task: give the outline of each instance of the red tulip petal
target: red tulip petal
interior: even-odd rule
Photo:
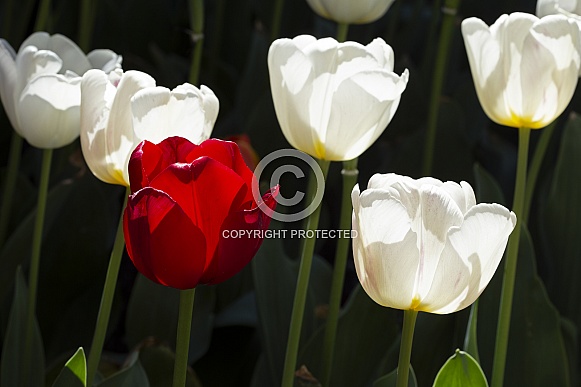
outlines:
[[[200,284],[216,284],[227,280],[240,271],[252,260],[262,243],[265,229],[266,231],[270,223],[272,212],[276,206],[275,198],[279,191],[277,185],[262,197],[266,211],[257,206],[251,210],[243,210],[232,213],[224,222],[220,235],[220,240],[211,260],[207,261],[207,266],[200,280]]]
[[[233,171],[240,176],[247,186],[248,190],[242,202],[249,202],[247,209],[253,207],[252,187],[255,177],[252,171],[248,168],[240,151],[237,145],[233,142],[216,139],[209,139],[203,142],[190,153],[187,158],[188,163],[199,157],[206,156],[221,163]]]
[[[175,201],[188,216],[193,224],[197,226],[204,234],[206,238],[208,259],[212,256],[219,239],[222,224],[230,212],[240,207],[242,198],[246,195],[246,186],[239,176],[221,163],[207,157],[201,157],[189,164],[174,164],[168,167],[151,182],[151,186],[164,192]]]
[[[140,143],[132,153],[129,163],[129,173],[131,182],[131,191],[135,192],[144,187],[148,186],[151,181],[168,166],[177,162],[186,162],[187,155],[193,151],[197,146],[186,139],[179,137],[171,137],[166,139],[157,145],[145,140]]]
[[[160,284],[180,289],[190,289],[196,287],[206,262],[206,244],[204,235],[200,229],[194,225],[178,204],[163,192],[147,187],[130,196],[124,215],[124,233],[129,255],[137,269],[149,279]]]

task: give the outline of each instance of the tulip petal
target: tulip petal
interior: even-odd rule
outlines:
[[[206,236],[206,244],[209,264],[209,260],[213,255],[219,240],[222,224],[230,213],[240,208],[246,195],[247,188],[245,182],[233,171],[222,164],[207,157],[201,157],[188,164],[174,164],[165,169],[150,182],[150,186],[164,192],[178,204],[191,220]]]
[[[16,58],[17,77],[16,84],[14,91],[15,99],[18,99],[26,86],[34,77],[45,74],[56,74],[62,69],[62,60],[53,52],[45,50],[39,50],[33,46],[28,46],[21,50],[18,54]]]
[[[516,224],[516,216],[503,206],[496,204],[478,204],[469,210],[462,225],[451,229],[446,245],[435,273],[431,288],[422,301],[421,310],[442,314],[455,312],[468,306],[476,300],[490,281],[497,269],[507,244],[508,238]]]
[[[207,126],[204,108],[204,96],[195,86],[184,84],[171,91],[164,87],[149,88],[136,92],[131,101],[131,107],[133,114],[133,127],[137,137],[158,143],[170,135],[180,136],[194,143],[198,144],[207,139],[213,126],[213,121]],[[210,104],[214,116],[217,110],[214,105]]]
[[[12,127],[16,129],[18,125],[15,109],[15,98],[14,100],[17,78],[17,70],[15,60],[16,55],[13,48],[11,46],[6,40],[0,38],[0,98],[12,126]]]
[[[129,198],[124,215],[124,232],[129,255],[138,270],[148,278],[154,282],[180,289],[190,289],[196,287],[202,274],[206,259],[206,247],[204,235],[200,229],[196,227],[182,210],[179,205],[163,192],[147,187],[133,195]]]
[[[365,190],[360,197],[358,185],[352,191],[352,200],[354,209],[352,222],[355,235],[353,239],[353,251],[356,270],[361,284],[370,297],[376,302],[382,305],[400,309],[409,309],[414,295],[414,288],[419,262],[419,252],[417,248],[416,234],[410,229],[411,220],[402,204],[387,191],[375,190]]]
[[[111,50],[107,49],[96,49],[87,54],[87,58],[90,63],[91,68],[103,70],[106,73],[110,73],[116,69],[120,69],[121,65],[122,57]]]
[[[111,163],[121,170],[126,185],[129,186],[128,165],[131,153],[139,142],[144,139],[136,137],[133,127],[131,104],[131,98],[140,90],[149,87],[155,87],[155,81],[152,77],[145,73],[137,71],[126,71],[120,79],[117,89],[108,117],[105,138],[107,142],[107,148]]]
[[[72,79],[58,74],[47,74],[36,77],[25,87],[17,104],[16,109],[19,119],[21,133],[31,145],[40,148],[58,148],[69,144],[79,136],[80,108],[80,76]]]
[[[108,76],[101,70],[90,70],[82,77],[81,88],[81,124],[80,139],[84,157],[92,173],[101,180],[107,183],[114,184],[126,185],[123,175],[123,165],[116,164],[108,148],[107,128],[110,111],[117,89],[110,81]]]
[[[325,159],[337,161],[356,158],[372,145],[383,132],[393,117],[399,104],[401,94],[405,89],[408,79],[407,69],[400,77],[390,72],[377,70],[358,73],[342,82],[333,96],[333,105],[330,115],[325,141],[326,150]],[[357,110],[357,114],[352,113]]]
[[[129,172],[131,180],[131,191],[135,192],[144,187],[148,186],[153,179],[169,166],[175,163],[181,163],[188,162],[187,156],[198,146],[180,137],[171,137],[164,140],[159,144],[154,144],[146,140],[141,142],[132,153],[129,163]]]
[[[341,23],[356,24],[370,23],[377,20],[385,14],[393,2],[393,0],[384,1],[370,0],[360,0],[356,1],[348,0],[335,0],[331,1],[321,0],[307,0],[312,9],[320,15],[324,17]]]
[[[53,52],[62,60],[63,66],[63,70],[69,70],[80,76],[81,76],[92,67],[91,66],[90,62],[80,48],[72,41],[68,38],[60,34],[49,35],[47,32],[36,32],[29,36],[22,44],[20,48],[19,53],[27,46],[34,46],[40,50],[47,50]]]
[[[230,214],[223,223],[219,241],[214,254],[209,264],[204,270],[204,274],[200,280],[201,284],[216,284],[224,281],[230,278],[241,270],[249,263],[256,253],[261,245],[263,240],[263,232],[268,229],[271,219],[270,214],[264,212],[264,207],[257,206],[250,210],[236,211]],[[278,186],[267,192],[262,198],[264,203],[268,209],[273,210],[276,206],[276,202],[275,198],[278,194]],[[232,234],[233,229],[239,235],[244,232],[243,236],[238,238],[224,237]]]

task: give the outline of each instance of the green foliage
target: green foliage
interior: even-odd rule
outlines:
[[[484,374],[478,362],[471,356],[467,353],[459,350],[457,350],[455,354],[444,364],[438,373],[434,382],[433,387],[488,387],[488,383]]]
[[[55,381],[52,387],[86,387],[87,369],[85,354],[83,348],[79,348],[71,358],[67,362]]]

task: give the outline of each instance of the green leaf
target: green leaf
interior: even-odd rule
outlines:
[[[338,387],[343,386],[348,387],[352,386],[365,385],[373,380],[374,372],[380,364],[382,357],[398,338],[400,329],[396,322],[398,311],[390,308],[383,307],[372,301],[362,288],[358,285],[355,289],[340,315],[335,345],[335,353],[330,385]],[[299,364],[305,364],[311,373],[316,377],[322,372],[321,367],[322,352],[325,334],[325,325],[322,325],[308,342],[299,357]],[[357,332],[357,340],[353,336],[353,332]]]
[[[25,350],[27,317],[28,313],[27,309],[28,303],[28,292],[22,272],[19,266],[16,271],[15,291],[6,334],[2,350],[2,357],[0,363],[0,387],[36,387],[44,385],[44,374],[45,370],[43,345],[39,327],[35,317],[33,321],[34,325],[32,341],[31,358],[31,364],[25,364]]]
[[[389,374],[385,375],[378,379],[373,383],[373,387],[396,387],[397,381],[397,368],[390,372]],[[410,366],[408,381],[408,387],[417,387],[417,379],[413,367]]]
[[[541,387],[549,385],[567,386],[571,385],[566,351],[562,332],[561,317],[549,298],[543,283],[537,273],[534,246],[526,225],[523,225],[520,244],[509,340],[504,385],[515,386]],[[504,263],[502,262],[488,286],[480,297],[479,308],[478,341],[482,368],[487,374],[491,373],[502,279]],[[498,201],[499,190],[492,176],[485,179],[479,179],[479,191],[497,193],[487,197],[486,201]]]
[[[467,353],[459,350],[457,350],[455,354],[444,364],[437,375],[433,385],[435,387],[488,387],[488,383],[484,374],[478,362],[471,356]]]
[[[265,239],[252,263],[259,316],[259,331],[266,356],[267,367],[270,377],[269,385],[277,385],[281,379],[290,322],[298,272],[299,262],[290,260],[283,250],[281,239]],[[321,322],[317,314],[317,307],[328,301],[332,272],[327,263],[315,256],[313,262],[309,284],[309,291],[305,307],[305,311],[301,337],[301,347],[314,332]],[[273,221],[271,228],[276,227]]]
[[[478,305],[479,301],[476,300],[471,307],[465,339],[464,343],[464,347],[467,353],[468,353],[477,361],[479,361],[479,356],[477,334],[477,327]]]
[[[95,386],[99,387],[150,387],[149,381],[146,373],[139,361],[139,354],[134,352],[130,356],[129,361],[129,365],[125,368],[102,381]]]
[[[81,386],[85,387],[86,385],[87,370],[85,353],[81,346],[67,362],[52,386],[55,387],[77,387]]]
[[[175,349],[179,304],[179,290],[157,284],[138,274],[129,302],[126,323],[126,331],[128,346],[133,347],[150,336],[169,342]],[[211,342],[214,317],[213,311],[215,302],[215,288],[211,286],[198,286],[196,291],[190,341],[189,361],[192,362],[198,359],[206,353]]]
[[[150,387],[167,387],[172,385],[173,375],[173,371],[175,360],[175,355],[167,345],[146,341],[141,347],[139,351],[139,360],[148,378]],[[194,372],[189,367],[186,382],[186,387],[203,387]]]

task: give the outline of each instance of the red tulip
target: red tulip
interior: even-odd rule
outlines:
[[[252,186],[256,178],[246,165],[235,143],[213,139],[208,140],[196,145],[181,137],[171,137],[156,145],[147,141],[141,142],[133,152],[129,164],[130,186],[131,190],[124,216],[124,234],[129,255],[138,270],[149,279],[160,284],[180,289],[191,289],[200,284],[216,284],[224,281],[240,271],[252,259],[262,242],[262,237],[270,222],[270,214],[276,205],[275,197],[278,193],[278,186],[273,188],[262,197],[265,206],[255,201],[252,194]],[[246,236],[234,238],[229,237],[232,230],[247,230]]]

